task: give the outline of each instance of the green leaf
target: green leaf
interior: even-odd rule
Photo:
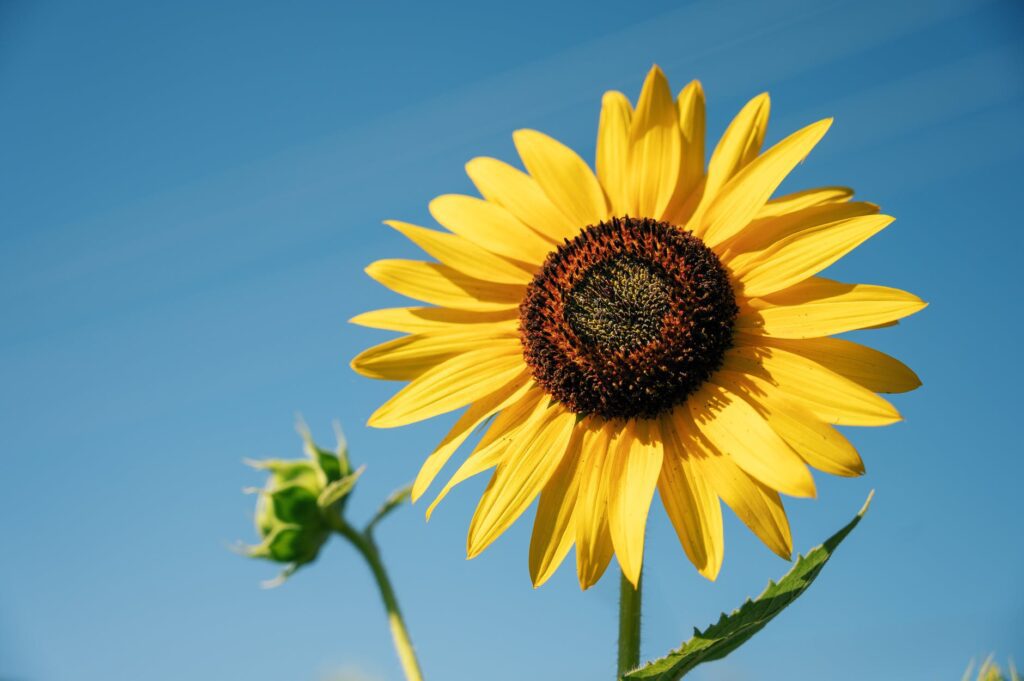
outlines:
[[[762,594],[752,601],[748,599],[740,608],[729,615],[723,614],[717,623],[710,626],[702,632],[695,630],[694,636],[669,654],[623,676],[623,681],[676,681],[701,663],[721,659],[743,644],[803,593],[812,583],[838,546],[860,521],[871,502],[873,491],[856,517],[832,537],[797,560],[792,569],[777,583],[771,582]]]

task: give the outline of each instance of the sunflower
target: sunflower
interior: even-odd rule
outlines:
[[[602,99],[594,172],[574,151],[539,131],[518,130],[512,135],[525,172],[494,158],[474,158],[465,168],[483,198],[448,194],[431,201],[429,211],[446,232],[389,220],[385,222],[437,261],[391,260],[376,261],[365,270],[377,283],[428,306],[385,309],[358,315],[353,323],[407,334],[361,353],[351,364],[364,377],[410,382],[372,414],[368,425],[387,429],[467,408],[424,463],[413,486],[413,499],[419,498],[471,433],[480,428],[482,436],[427,510],[427,517],[455,484],[494,469],[468,529],[467,554],[472,559],[504,532],[539,497],[529,552],[529,569],[535,586],[549,579],[574,545],[579,583],[584,590],[598,581],[615,555],[625,577],[637,585],[641,571],[647,518],[656,490],[689,559],[704,577],[716,579],[724,554],[722,500],[778,556],[791,557],[791,533],[780,496],[814,497],[816,487],[808,466],[839,476],[860,476],[865,468],[852,444],[833,426],[882,426],[901,420],[898,411],[877,393],[899,393],[921,385],[915,374],[898,360],[834,334],[892,324],[926,306],[918,297],[897,289],[823,279],[819,273],[893,221],[874,204],[854,200],[846,187],[822,187],[771,198],[780,184],[826,134],[831,118],[807,126],[761,152],[770,107],[767,93],[750,100],[732,121],[705,165],[705,112],[703,87],[693,80],[673,99],[666,77],[656,65],[647,76],[635,108],[624,94],[610,90]]]

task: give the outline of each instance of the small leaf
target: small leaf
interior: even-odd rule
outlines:
[[[391,493],[367,525],[367,529],[371,530],[385,517],[400,505],[409,500],[411,495],[412,485],[410,484]]]
[[[342,500],[351,492],[359,478],[365,469],[364,465],[352,473],[336,481],[332,482],[326,486],[319,496],[317,502],[321,509],[327,509]]]
[[[822,545],[813,549],[805,556],[798,557],[796,564],[778,583],[770,582],[768,588],[754,600],[748,600],[737,610],[701,632],[696,631],[693,637],[676,650],[623,676],[623,681],[676,681],[701,663],[721,659],[740,646],[761,629],[808,588],[838,546],[861,520],[871,501],[873,491],[856,517]]]

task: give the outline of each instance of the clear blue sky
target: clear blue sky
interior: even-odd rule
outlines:
[[[274,592],[257,588],[276,568],[230,554],[231,542],[254,539],[244,486],[260,483],[241,458],[300,454],[292,419],[301,411],[321,439],[329,440],[331,418],[344,422],[356,460],[369,464],[351,510],[364,517],[389,490],[407,481],[451,419],[388,432],[366,429],[365,418],[395,387],[354,376],[346,364],[358,350],[386,336],[345,324],[357,312],[398,302],[361,272],[372,259],[413,253],[381,220],[395,218],[430,224],[426,203],[438,193],[470,191],[462,163],[478,154],[512,159],[511,130],[531,126],[554,134],[592,158],[600,95],[613,87],[635,96],[650,63],[660,63],[676,87],[700,77],[709,96],[709,133],[716,137],[745,99],[767,88],[774,98],[770,140],[822,116],[837,117],[829,136],[787,186],[848,183],[899,220],[833,271],[838,278],[906,287],[932,302],[929,309],[896,328],[871,333],[872,343],[915,366],[925,388],[897,399],[905,424],[850,434],[868,463],[865,479],[819,479],[820,498],[789,503],[797,547],[811,548],[848,519],[873,487],[878,490],[872,511],[806,596],[733,657],[693,674],[695,681],[958,679],[969,658],[994,651],[1024,660],[1024,544],[1021,540],[1021,276],[1024,91],[1024,8],[1013,0],[782,0],[776,3],[670,2],[361,3],[37,2],[0,2],[0,448],[4,483],[0,501],[0,678],[28,681],[320,680],[342,669],[381,681],[401,679],[370,577],[347,545],[332,543],[318,564]],[[464,561],[464,533],[484,480],[474,480],[453,494],[428,526],[419,507],[396,514],[379,535],[429,680],[609,679],[614,653],[615,579],[582,595],[569,568],[534,592],[525,567],[530,523],[521,523],[476,561]],[[714,585],[691,569],[659,507],[649,531],[645,657],[660,653],[788,569],[729,516],[725,567]]]

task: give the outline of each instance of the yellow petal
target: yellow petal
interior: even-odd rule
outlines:
[[[778,493],[744,472],[727,457],[717,456],[704,459],[712,483],[722,499],[751,531],[775,554],[787,560],[792,556],[792,537],[786,513]]]
[[[688,399],[687,406],[699,432],[721,452],[727,455],[742,469],[768,486],[788,495],[800,497],[815,497],[815,488],[812,476],[801,459],[775,432],[760,414],[745,401],[723,385],[707,383]]]
[[[498,467],[474,514],[467,538],[467,557],[472,558],[479,554],[513,524],[534,500],[554,473],[564,456],[576,419],[575,414],[566,410],[559,405],[552,405],[529,438],[524,432],[510,446],[503,461]]]
[[[845,202],[850,200],[854,193],[850,188],[834,186],[808,189],[796,192],[772,199],[757,213],[757,219],[776,217],[811,207],[824,204]]]
[[[783,238],[762,252],[760,256],[742,269],[730,262],[734,275],[742,284],[744,296],[757,297],[770,294],[793,285],[816,274],[835,262],[872,236],[891,224],[894,218],[884,215],[870,215],[843,220],[802,231]]]
[[[581,449],[583,428],[575,428],[565,453],[558,467],[541,492],[531,538],[529,553],[529,567],[533,587],[539,587],[551,577],[566,557],[575,540],[575,517],[579,484]]]
[[[435,332],[401,337],[367,349],[352,360],[351,368],[361,375],[376,379],[405,381],[414,379],[438,364],[458,354],[485,346],[492,347],[505,344],[509,345],[520,344],[518,329],[514,322],[492,325],[463,325],[469,329],[449,332]]]
[[[439,504],[455,486],[476,475],[499,465],[518,438],[530,436],[544,415],[550,401],[541,389],[529,390],[524,397],[501,411],[487,430],[470,455],[456,471],[428,507],[425,514],[428,521]]]
[[[807,358],[766,344],[760,346],[749,344],[745,337],[737,336],[737,345],[727,352],[723,365],[723,371],[757,376],[765,380],[775,389],[781,391],[791,399],[799,403],[825,422],[840,425],[878,426],[891,424],[901,420],[899,413],[889,402],[869,390]]]
[[[630,127],[629,148],[630,171],[629,182],[629,195],[634,198],[634,211],[631,215],[661,219],[675,190],[680,167],[680,135],[677,109],[666,78],[660,68],[653,65],[644,83]]]
[[[523,371],[517,378],[471,404],[422,465],[412,487],[411,496],[413,502],[417,501],[428,488],[436,476],[467,437],[488,418],[523,400],[534,384],[530,377],[529,371]],[[530,404],[535,404],[539,398],[538,394]]]
[[[719,500],[704,471],[704,461],[699,450],[687,447],[677,432],[674,415],[667,415],[661,419],[662,438],[665,444],[665,452],[658,484],[659,495],[686,554],[702,576],[712,581],[718,577],[724,555],[724,536],[722,514]]]
[[[744,230],[719,246],[719,251],[724,251],[722,258],[734,271],[740,271],[764,256],[764,251],[783,239],[795,234],[851,218],[877,214],[880,209],[876,204],[865,202],[836,202],[807,207],[781,216],[760,218],[755,220]]]
[[[848,477],[858,476],[864,474],[864,464],[852,444],[832,426],[823,423],[804,408],[787,398],[764,381],[754,376],[741,377],[727,372],[722,372],[714,379],[745,399],[765,418],[771,428],[808,464],[826,473]]]
[[[884,353],[848,340],[832,338],[819,338],[804,340],[765,339],[760,342],[797,354],[824,366],[834,372],[872,391],[882,393],[904,393],[920,387],[921,381],[914,371],[900,361]]]
[[[654,423],[649,421],[628,421],[613,446],[609,468],[609,490],[608,505],[609,529],[616,555],[624,575],[635,587],[640,578],[647,518],[660,473],[663,456],[663,446],[659,431]]]
[[[607,91],[603,97],[598,131],[596,157],[596,172],[601,184],[604,188],[611,203],[612,212],[619,215],[636,214],[628,188],[629,152],[629,133],[632,116],[632,107],[627,97],[619,91]]]
[[[666,210],[665,218],[674,224],[685,224],[690,216],[683,207],[688,203],[697,204],[689,199],[701,185],[705,176],[705,130],[706,126],[705,97],[700,81],[693,80],[678,94],[677,103],[681,140],[680,157],[680,169],[676,188],[669,206]]]
[[[498,204],[470,196],[450,194],[440,196],[431,201],[428,208],[435,220],[452,232],[494,253],[534,265],[542,263],[549,252],[555,249],[554,242],[540,235]]]
[[[788,560],[792,551],[791,533],[779,494],[753,478],[736,465],[731,458],[718,450],[699,430],[693,420],[688,409],[677,409],[674,418],[676,428],[686,450],[696,454],[701,462],[703,471],[712,487],[718,495],[754,533],[776,554]]]
[[[419,421],[460,408],[496,390],[501,386],[518,378],[524,366],[521,348],[510,344],[494,347],[485,347],[455,356],[423,373],[377,409],[368,421],[368,425],[379,428],[395,427]]]
[[[713,152],[708,166],[707,177],[701,202],[689,225],[691,229],[699,226],[701,216],[723,187],[744,167],[756,158],[762,146],[767,127],[770,108],[770,100],[767,93],[762,93],[748,102],[729,125]]]
[[[784,139],[740,170],[720,191],[703,216],[701,230],[703,241],[712,247],[737,234],[747,226],[764,206],[775,190],[798,163],[804,159],[825,134],[831,124],[831,118],[810,125]]]
[[[776,293],[748,301],[748,307],[741,312],[736,321],[736,329],[779,338],[802,339],[827,336],[886,323],[906,317],[923,309],[927,304],[918,297],[899,289],[865,284],[847,284],[819,277],[814,277]]]
[[[467,173],[485,199],[503,207],[522,222],[556,243],[560,243],[564,239],[573,239],[582,227],[560,210],[547,196],[536,181],[527,174],[499,160],[486,157],[477,157],[466,164]]]
[[[685,229],[692,230],[698,221],[693,218],[703,199],[703,191],[706,178],[701,178],[697,185],[685,198],[673,199],[666,210],[664,220],[673,225],[686,225]]]
[[[520,129],[513,134],[514,143],[526,169],[556,206],[578,224],[579,229],[589,225],[594,225],[608,217],[608,209],[602,187],[587,164],[572,150],[549,136],[534,130]]]
[[[420,333],[432,331],[455,330],[461,327],[477,324],[484,325],[503,321],[514,325],[519,316],[518,308],[512,307],[491,311],[470,311],[438,307],[405,307],[382,309],[363,313],[351,318],[348,322],[365,327],[409,333]]]
[[[576,549],[577,569],[580,586],[585,590],[596,584],[608,566],[614,551],[609,531],[607,510],[609,450],[614,426],[609,423],[603,424],[599,421],[583,422],[587,428],[583,435],[580,485],[576,513]]]
[[[397,293],[425,302],[458,309],[477,311],[492,311],[517,307],[525,293],[525,287],[520,285],[498,284],[471,278],[444,265],[410,260],[390,259],[377,261],[366,268],[366,273],[377,282]]]
[[[427,229],[399,221],[385,221],[385,223],[401,233],[431,256],[445,265],[466,275],[480,280],[511,284],[528,284],[534,278],[531,273],[460,236]]]

